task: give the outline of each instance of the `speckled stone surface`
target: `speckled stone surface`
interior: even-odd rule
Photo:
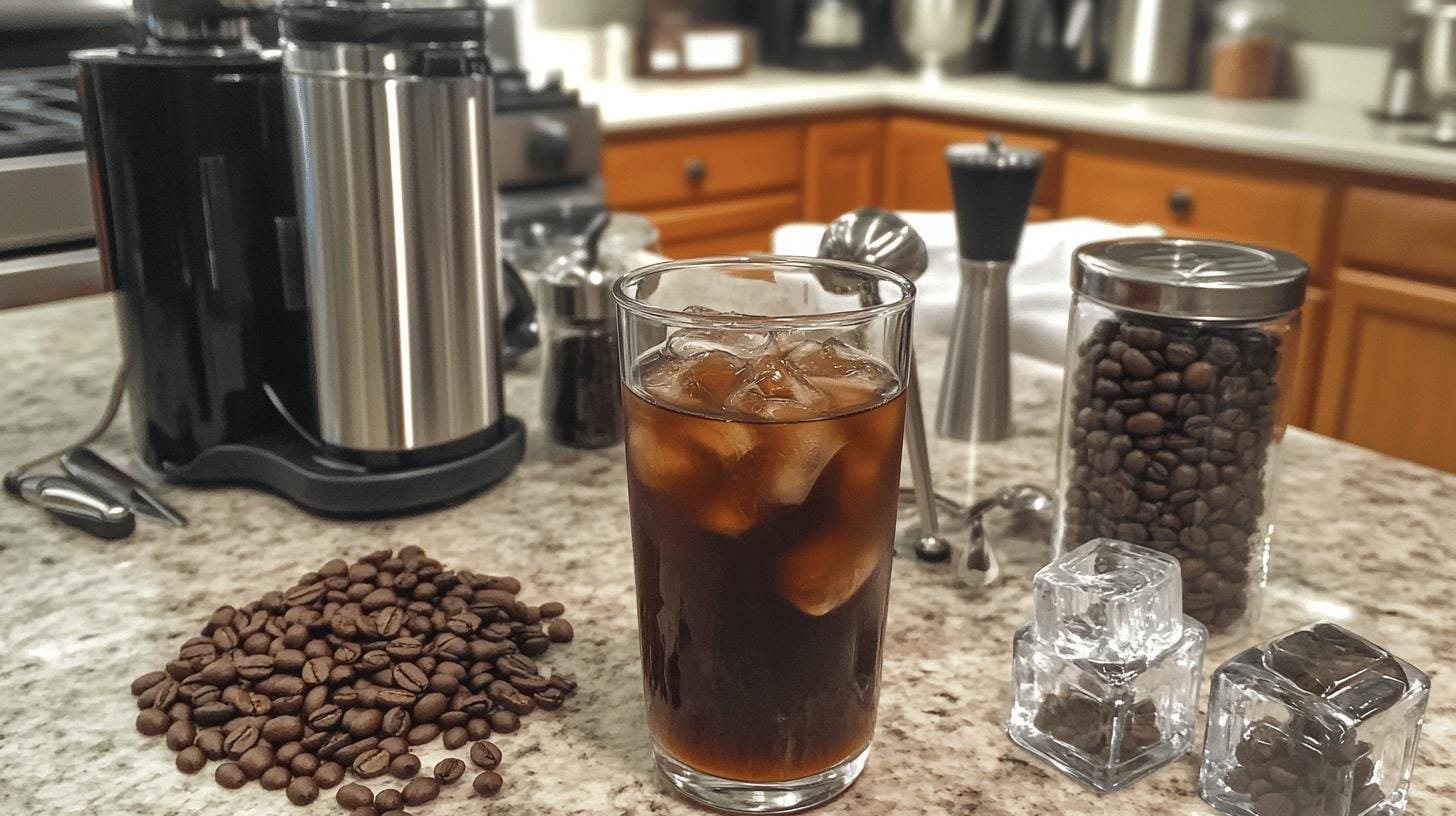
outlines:
[[[563,600],[578,633],[575,643],[550,651],[548,665],[577,675],[582,689],[562,711],[532,715],[521,732],[501,737],[507,788],[488,804],[456,785],[420,814],[687,814],[701,811],[663,792],[653,774],[642,715],[621,451],[579,453],[550,448],[534,422],[528,461],[500,487],[452,509],[406,519],[349,523],[314,519],[277,497],[242,489],[169,490],[166,497],[193,520],[181,531],[144,522],[131,540],[108,544],[80,535],[13,501],[0,500],[0,814],[225,814],[342,813],[329,793],[303,811],[254,785],[231,793],[212,783],[210,771],[188,778],[175,771],[170,750],[136,733],[128,680],[163,663],[219,604],[250,600],[330,558],[417,543],[450,565],[519,576],[527,601]],[[904,560],[896,564],[877,738],[867,771],[856,786],[822,813],[1159,816],[1210,812],[1194,795],[1195,758],[1186,758],[1126,791],[1100,798],[1015,748],[1001,731],[1008,703],[1009,638],[1030,613],[1027,581],[1042,548],[1034,527],[995,530],[1008,553],[1008,583],[977,599],[944,572]],[[1409,813],[1456,813],[1456,620],[1450,612],[1456,586],[1456,477],[1292,430],[1284,447],[1281,516],[1262,637],[1321,617],[1339,620],[1430,672],[1434,686]],[[103,297],[0,314],[0,464],[64,443],[89,426],[104,399],[117,350],[109,300]],[[1017,366],[1015,438],[970,455],[963,447],[936,441],[934,455],[944,493],[963,498],[969,493],[972,462],[983,486],[1022,480],[1051,484],[1058,384],[1054,374]],[[512,374],[507,395],[513,411],[534,421],[534,376]],[[121,420],[98,447],[125,463],[130,434]],[[935,343],[923,343],[922,366],[932,398],[937,371]],[[446,755],[438,743],[421,753],[428,764]]]

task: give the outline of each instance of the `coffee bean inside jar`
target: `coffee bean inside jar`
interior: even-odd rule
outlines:
[[[1057,541],[1061,552],[1101,536],[1136,543],[1174,555],[1183,567],[1184,611],[1218,635],[1232,634],[1257,612],[1272,521],[1273,453],[1282,431],[1279,375],[1285,360],[1285,335],[1296,325],[1306,272],[1302,263],[1285,254],[1217,242],[1137,239],[1090,245],[1078,251],[1073,279],[1076,290],[1063,410],[1060,474],[1061,522]]]

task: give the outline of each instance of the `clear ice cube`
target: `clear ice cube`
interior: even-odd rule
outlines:
[[[728,408],[758,419],[773,421],[789,421],[816,418],[824,415],[831,408],[828,396],[784,360],[773,358],[760,358],[753,363],[746,380],[725,402]]]
[[[1182,638],[1185,625],[1181,599],[1181,572],[1176,559],[1144,547],[1110,539],[1097,539],[1082,546],[1039,571],[1034,578],[1035,631],[1037,639],[1065,658],[1117,663],[1149,659],[1167,650]]]
[[[828,614],[853,597],[873,573],[881,558],[888,556],[888,551],[879,546],[879,538],[872,530],[856,529],[837,529],[832,527],[812,534],[781,557],[779,567],[779,589],[781,594],[804,613],[816,617]]]

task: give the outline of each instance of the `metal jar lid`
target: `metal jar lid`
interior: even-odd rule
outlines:
[[[1267,319],[1298,310],[1303,304],[1309,267],[1294,255],[1281,251],[1220,241],[1164,238],[1138,238],[1092,243],[1078,249],[1073,259],[1072,286],[1077,293],[1112,307],[1156,316],[1207,321],[1234,321]]]

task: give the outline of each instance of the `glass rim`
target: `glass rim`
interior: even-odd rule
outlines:
[[[784,255],[745,255],[741,256],[719,256],[665,261],[639,268],[619,278],[612,287],[612,295],[619,308],[634,315],[650,317],[666,324],[681,327],[703,327],[754,330],[777,327],[807,329],[817,326],[836,326],[851,322],[864,322],[912,309],[917,294],[915,286],[908,278],[887,268],[869,264],[806,256]],[[731,313],[705,315],[652,305],[627,292],[627,288],[650,276],[667,272],[729,266],[788,267],[811,271],[815,267],[827,267],[854,274],[871,281],[891,283],[901,295],[890,302],[837,311],[794,315],[762,315]]]

